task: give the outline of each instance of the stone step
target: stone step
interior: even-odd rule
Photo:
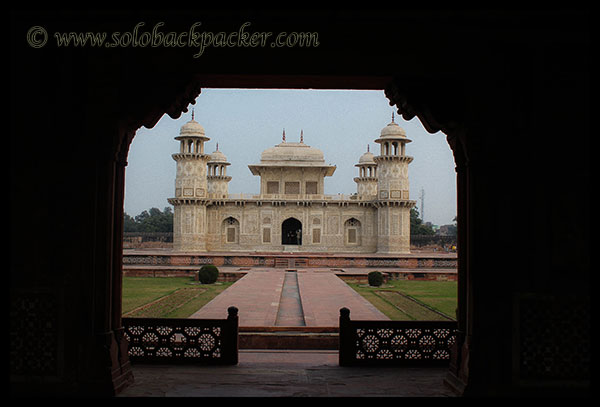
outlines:
[[[289,266],[289,262],[287,258],[275,258],[275,267],[280,268],[286,268]]]
[[[294,350],[337,350],[339,347],[339,334],[336,328],[325,329],[323,328],[312,330],[302,326],[305,330],[296,329],[300,327],[276,327],[266,328],[258,327],[257,329],[247,328],[241,328],[238,336],[239,340],[238,345],[240,349],[264,349],[283,350],[287,349]]]

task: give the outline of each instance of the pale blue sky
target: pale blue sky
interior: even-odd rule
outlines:
[[[379,145],[374,142],[381,130],[390,122],[393,109],[382,91],[213,89],[203,89],[195,104],[189,106],[189,112],[174,120],[165,114],[152,130],[143,127],[138,130],[130,148],[126,176],[125,212],[132,216],[152,207],[162,208],[170,206],[166,199],[173,196],[176,164],[170,155],[179,151],[179,142],[175,140],[181,126],[191,119],[191,108],[195,110],[195,120],[201,124],[210,140],[205,144],[205,151],[212,154],[218,142],[220,151],[226,155],[230,163],[227,172],[233,178],[229,184],[229,193],[259,193],[259,178],[250,173],[247,165],[259,162],[262,151],[281,142],[282,131],[285,127],[287,141],[298,142],[303,129],[305,143],[323,151],[326,163],[336,165],[337,169],[332,177],[326,177],[325,194],[356,193],[356,184],[352,179],[358,175],[358,169],[354,166],[369,144],[371,152],[378,155]],[[415,200],[421,211],[421,188],[425,191],[425,220],[438,225],[450,224],[456,214],[456,180],[453,156],[443,133],[428,134],[416,118],[408,122],[396,115],[395,122],[404,128],[411,143],[407,144],[407,154],[415,158],[409,166],[410,199]]]

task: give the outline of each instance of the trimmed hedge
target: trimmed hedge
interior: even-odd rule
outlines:
[[[198,273],[198,279],[200,283],[205,284],[212,284],[216,282],[218,278],[219,271],[217,267],[213,265],[209,264],[210,265],[203,265],[200,269]]]
[[[377,287],[382,285],[384,281],[384,278],[382,273],[378,271],[373,271],[368,273],[368,281],[370,286],[375,286]]]

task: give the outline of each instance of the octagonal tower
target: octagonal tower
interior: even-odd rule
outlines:
[[[173,246],[174,250],[185,251],[206,251],[205,235],[206,227],[206,207],[208,196],[207,173],[207,163],[211,156],[204,153],[204,143],[210,139],[205,136],[204,128],[195,120],[192,112],[192,119],[181,127],[179,136],[174,138],[180,142],[180,153],[172,154],[172,158],[177,162],[177,168],[175,184],[175,197],[168,200],[174,207]]]
[[[409,200],[408,164],[414,159],[405,154],[405,145],[412,141],[406,137],[406,132],[395,122],[392,114],[392,121],[386,127],[381,130],[380,137],[374,141],[380,145],[380,155],[373,158],[377,165],[377,197],[375,202],[378,214],[378,234],[377,253],[410,253],[410,210],[417,202]]]

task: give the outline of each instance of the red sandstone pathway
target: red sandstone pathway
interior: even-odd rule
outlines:
[[[239,326],[275,326],[277,314],[285,272],[250,272],[211,301],[190,317],[204,319],[223,319],[227,317],[227,308],[234,305],[238,308]]]
[[[302,320],[302,315],[291,315],[292,309],[284,306],[288,299],[286,295],[287,289],[282,292],[285,277],[288,272],[281,271],[256,271],[250,272],[194,314],[189,318],[218,319],[226,318],[228,307],[233,305],[239,309],[239,326],[247,327],[276,326],[278,312],[293,326],[302,325],[292,322]],[[339,323],[339,309],[345,307],[351,309],[351,318],[357,320],[387,320],[388,318],[346,284],[333,273],[326,272],[299,271],[297,275],[298,286],[301,308],[297,307],[302,313],[306,327],[337,327]],[[280,309],[280,302],[284,308]]]
[[[329,327],[339,327],[339,309],[345,307],[351,310],[350,317],[354,320],[390,320],[359,294],[333,273],[321,273],[307,272],[298,274],[298,282],[306,326]]]

